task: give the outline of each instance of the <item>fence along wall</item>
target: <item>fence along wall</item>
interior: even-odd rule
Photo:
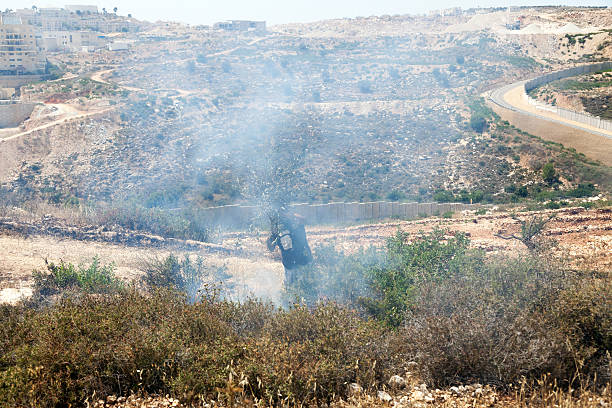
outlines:
[[[605,120],[589,114],[580,113],[565,109],[542,103],[528,96],[527,93],[533,89],[550,82],[564,78],[592,72],[608,70],[612,69],[612,62],[604,62],[602,63],[590,64],[554,72],[547,74],[526,82],[524,86],[528,101],[531,104],[544,107],[545,109],[555,113],[564,118],[589,125],[601,129],[612,131],[612,121]]]
[[[406,203],[384,202],[369,202],[365,203],[340,203],[318,204],[295,204],[290,206],[291,210],[305,217],[307,225],[326,224],[332,224],[371,220],[379,220],[392,217],[405,218],[415,218],[421,215],[430,216],[436,214],[443,214],[450,211],[459,211],[478,208],[479,204],[449,203]],[[259,214],[259,207],[232,205],[228,206],[212,207],[204,210],[206,218],[216,223],[238,228],[245,228],[252,224]]]

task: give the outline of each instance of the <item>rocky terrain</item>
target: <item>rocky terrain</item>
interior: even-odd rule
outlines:
[[[427,385],[419,382],[418,378],[407,372],[405,376],[395,375],[389,378],[387,390],[380,390],[374,393],[367,393],[359,384],[353,383],[348,385],[350,395],[347,400],[334,403],[329,406],[336,408],[363,407],[393,407],[397,408],[406,407],[455,407],[459,408],[468,407],[476,408],[485,407],[515,407],[520,404],[533,403],[521,391],[519,386],[513,395],[500,393],[490,386],[476,383],[467,385],[454,386],[447,389],[428,389]],[[184,407],[179,400],[168,397],[141,397],[133,395],[129,397],[122,397],[110,396],[103,400],[94,401],[93,408],[147,408]],[[612,403],[612,397],[587,394],[575,399],[570,395],[560,395],[556,397],[555,403],[575,404],[582,406],[597,406],[606,407]],[[221,401],[210,400],[199,405],[207,408],[216,406],[223,407],[229,405],[222,399],[227,397],[220,392]],[[237,398],[238,402],[237,406],[251,406],[254,402],[243,399],[238,393]]]
[[[58,54],[51,58],[67,72],[63,80],[23,87],[22,98],[46,104],[18,130],[2,132],[13,139],[3,141],[0,181],[6,190],[58,203],[94,201],[117,202],[135,200],[150,207],[210,206],[254,200],[250,190],[271,168],[290,167],[295,170],[292,183],[301,187],[293,200],[313,202],[381,199],[388,196],[430,200],[438,189],[480,191],[492,196],[503,195],[502,184],[537,182],[538,164],[551,159],[548,150],[534,147],[517,152],[497,144],[522,136],[514,132],[475,132],[469,125],[473,104],[466,96],[475,97],[486,88],[569,63],[605,58],[609,33],[600,29],[608,24],[609,15],[600,9],[526,8],[512,11],[512,17],[524,17],[524,29],[515,32],[503,29],[505,12],[494,10],[471,10],[459,16],[383,16],[273,27],[267,35],[231,34],[201,28],[166,23],[139,34],[125,34],[134,46],[127,52],[82,55]],[[569,38],[578,38],[576,54],[566,52]],[[500,148],[508,159],[495,159]],[[577,181],[599,182],[578,177]],[[587,53],[593,46],[600,51]]]

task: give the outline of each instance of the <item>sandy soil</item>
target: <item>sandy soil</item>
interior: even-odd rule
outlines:
[[[264,247],[265,233],[227,233],[222,237],[221,245],[228,250],[229,255],[213,253],[204,249],[187,249],[176,247],[160,247],[130,246],[98,242],[87,242],[44,236],[25,237],[17,235],[9,235],[5,233],[0,238],[0,301],[11,302],[31,293],[32,271],[45,269],[45,259],[56,262],[60,260],[77,264],[89,263],[96,254],[103,263],[115,263],[117,275],[126,280],[132,280],[142,275],[142,266],[148,260],[162,258],[173,252],[178,255],[201,256],[210,265],[227,267],[234,298],[243,298],[251,294],[279,303],[281,297],[283,270],[278,254],[269,254]],[[348,226],[311,227],[307,229],[312,248],[332,242],[348,253],[370,245],[380,246],[399,229],[414,235],[421,231],[430,231],[437,227],[468,233],[474,246],[485,249],[489,253],[519,253],[526,249],[517,241],[500,239],[494,235],[499,232],[506,234],[518,232],[519,224],[509,213],[494,213],[478,216],[467,213],[452,219],[433,218],[414,221],[397,221],[375,224]],[[612,272],[612,212],[600,210],[566,209],[555,211],[557,218],[549,226],[548,235],[560,242],[558,253],[569,257],[576,266]]]

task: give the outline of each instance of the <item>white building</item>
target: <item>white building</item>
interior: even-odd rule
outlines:
[[[50,52],[65,51],[82,51],[84,50],[91,51],[105,47],[109,40],[102,34],[90,31],[45,31],[43,33],[40,47],[46,51]]]
[[[113,42],[108,44],[108,50],[111,51],[119,51],[128,50],[129,48],[129,44],[126,42],[122,42],[116,41],[118,42]]]
[[[36,44],[36,38],[33,25],[22,24],[21,18],[17,16],[2,15],[0,18],[0,71],[9,74],[23,74],[27,73],[36,74],[44,73],[46,68],[46,59],[44,53],[40,52]]]
[[[261,32],[266,32],[266,21],[234,20],[229,21],[214,23],[213,28],[216,29],[222,29],[228,31],[241,31],[246,32],[250,31]]]

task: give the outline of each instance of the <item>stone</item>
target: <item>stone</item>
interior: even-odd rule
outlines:
[[[389,379],[388,383],[392,388],[397,389],[403,388],[407,385],[405,379],[398,375],[394,375]]]
[[[380,400],[384,402],[389,402],[393,400],[393,399],[387,392],[383,391],[378,391],[377,395],[379,399]]]
[[[358,384],[356,383],[352,383],[348,385],[349,391],[349,395],[357,395],[362,393],[363,392],[363,388]]]
[[[462,393],[458,387],[454,386],[450,388],[450,390],[453,394],[457,395],[461,395]]]
[[[413,391],[411,394],[411,400],[416,401],[423,401],[425,398],[425,393],[420,390],[416,390],[418,391]]]

